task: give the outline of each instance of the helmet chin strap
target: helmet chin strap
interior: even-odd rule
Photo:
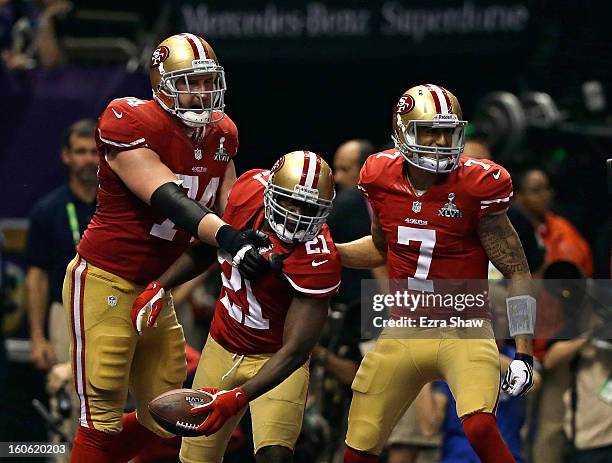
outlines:
[[[206,110],[201,113],[197,113],[193,111],[189,111],[179,112],[177,110],[176,116],[180,119],[187,125],[191,127],[198,127],[205,126],[210,121],[211,111]]]
[[[450,159],[437,160],[424,156],[419,156],[419,164],[423,167],[430,169],[434,171],[439,170],[445,170],[449,165],[451,161]]]
[[[304,241],[305,235],[305,231],[299,230],[296,232],[289,232],[281,225],[276,222],[272,228],[273,228],[277,236],[283,241],[287,243],[293,243],[296,241],[300,242]]]
[[[154,93],[154,98],[157,102],[164,110],[173,115],[177,117],[183,123],[189,127],[194,128],[202,127],[206,125],[210,119],[212,111],[205,110],[203,113],[199,114],[193,111],[180,112],[166,105],[162,99],[158,97],[158,95]]]
[[[405,154],[400,150],[404,159],[412,165],[423,170],[434,173],[449,173],[454,170],[456,161],[453,157],[442,159],[434,159],[419,153],[412,153],[409,155]]]

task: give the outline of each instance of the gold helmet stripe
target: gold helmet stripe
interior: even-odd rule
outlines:
[[[436,112],[440,114],[448,114],[452,107],[450,100],[446,92],[443,88],[433,84],[427,84],[426,86],[430,92],[435,104]]]
[[[205,49],[199,37],[189,33],[179,34],[188,41],[192,49],[194,56],[196,60],[203,59],[207,58]]]

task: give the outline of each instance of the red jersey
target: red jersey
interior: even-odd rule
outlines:
[[[291,253],[283,262],[282,274],[275,272],[263,276],[252,282],[243,278],[237,268],[231,266],[226,253],[220,250],[218,254],[221,266],[223,286],[217,302],[210,333],[215,340],[231,352],[248,355],[276,352],[282,346],[285,317],[295,294],[305,297],[324,298],[336,293],[340,285],[341,261],[326,224],[318,237],[311,241],[294,245],[283,242],[272,232],[266,232],[273,247],[266,253]],[[231,190],[223,219],[237,229],[249,228],[260,229],[265,224],[264,209],[264,190],[270,172],[258,169],[247,172],[240,177]]]
[[[76,251],[93,265],[133,282],[145,284],[162,274],[188,246],[191,240],[190,234],[177,228],[174,223],[135,196],[109,166],[105,158],[107,150],[129,150],[146,147],[156,152],[163,163],[171,169],[182,183],[188,197],[212,208],[228,163],[236,154],[238,143],[236,126],[227,115],[218,124],[206,126],[204,136],[197,140],[187,136],[184,131],[184,125],[164,110],[153,100],[142,100],[135,98],[120,98],[112,101],[99,118],[96,130],[96,140],[99,158],[97,209]]]
[[[420,281],[437,279],[486,280],[488,276],[488,258],[476,232],[479,220],[486,214],[503,211],[508,207],[512,192],[511,178],[504,168],[489,160],[477,160],[462,156],[458,167],[440,182],[432,186],[422,194],[418,194],[405,178],[404,159],[397,150],[392,149],[369,156],[360,174],[359,187],[364,191],[385,234],[388,246],[387,263],[390,279],[415,279]],[[488,316],[488,307],[470,312],[472,316]],[[409,288],[431,291],[426,284],[422,285],[416,280]]]

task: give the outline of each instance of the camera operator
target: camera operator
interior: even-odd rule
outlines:
[[[609,280],[596,282],[576,279],[574,280],[557,280],[558,286],[551,291],[556,297],[561,298],[565,309],[566,319],[565,328],[559,336],[550,341],[543,363],[545,369],[549,370],[560,366],[570,369],[569,386],[562,397],[565,406],[564,423],[564,430],[570,445],[566,457],[566,462],[579,463],[602,463],[612,461],[612,311],[610,303],[611,290]],[[550,272],[564,272],[561,268],[571,266],[569,262],[557,262]]]

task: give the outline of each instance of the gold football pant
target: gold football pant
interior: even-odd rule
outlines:
[[[376,455],[380,454],[392,430],[407,408],[413,401],[424,384],[439,379],[446,380],[456,401],[457,415],[463,417],[478,412],[494,413],[497,405],[500,380],[500,367],[498,350],[494,341],[491,325],[487,320],[481,328],[438,328],[434,331],[422,330],[406,330],[402,338],[389,338],[385,332],[376,343],[374,350],[366,354],[352,384],[353,396],[350,409],[346,444],[354,449]]]
[[[68,265],[63,288],[63,297],[69,329],[72,339],[70,351],[76,390],[80,400],[79,425],[110,433],[121,431],[121,418],[129,389],[137,404],[137,416],[140,423],[159,435],[170,436],[151,418],[146,405],[158,395],[172,389],[181,387],[186,375],[186,364],[183,331],[176,318],[171,296],[167,296],[155,328],[145,328],[141,336],[137,335],[131,323],[131,307],[134,300],[144,288],[87,263],[83,258],[77,255]]]
[[[249,403],[252,422],[254,448],[256,454],[261,447],[276,445],[293,449],[301,429],[308,387],[309,373],[308,365],[306,364],[296,370],[278,386]],[[255,375],[272,354],[242,356],[228,351],[209,336],[202,353],[193,384],[193,388],[210,387],[228,390],[239,386]],[[246,411],[245,409],[227,421],[219,431],[208,437],[183,438],[180,454],[181,463],[216,463],[221,462],[232,432]]]

